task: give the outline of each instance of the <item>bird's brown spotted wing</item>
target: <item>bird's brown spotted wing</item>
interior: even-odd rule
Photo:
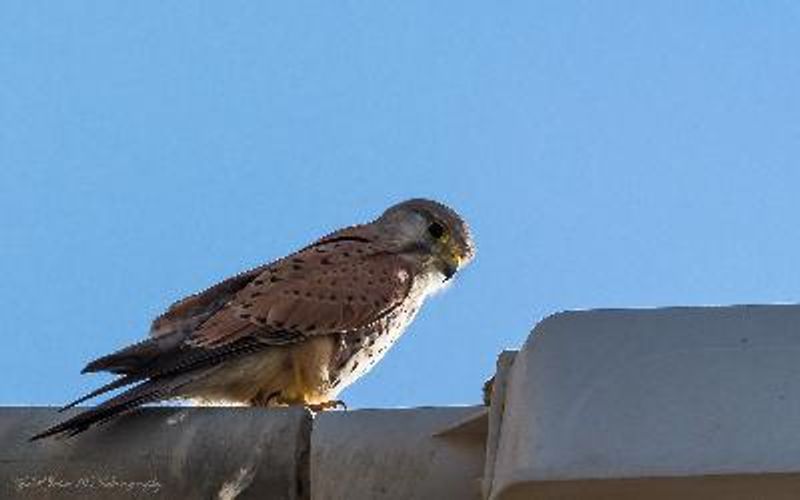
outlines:
[[[201,325],[191,337],[192,345],[204,347],[216,347],[252,335],[269,344],[292,343],[310,335],[353,331],[364,328],[399,305],[409,293],[411,284],[411,272],[401,258],[386,252],[377,244],[365,239],[335,238],[322,241],[267,267],[236,294],[234,298]]]

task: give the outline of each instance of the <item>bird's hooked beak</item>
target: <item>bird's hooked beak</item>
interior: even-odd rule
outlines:
[[[465,259],[459,250],[450,245],[447,246],[450,247],[445,250],[442,260],[444,265],[442,270],[446,281],[451,279],[461,267]]]

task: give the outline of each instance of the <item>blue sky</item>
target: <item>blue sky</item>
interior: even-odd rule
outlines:
[[[800,210],[800,5],[787,2],[291,2],[291,7],[265,2],[57,2],[40,9],[29,2],[4,2],[0,8],[0,221],[1,403],[59,404],[107,380],[78,373],[87,360],[144,337],[151,318],[175,300],[236,272],[280,256],[337,227],[372,218],[390,204],[409,197],[433,197],[454,206],[472,223],[479,255],[450,290],[430,301],[407,334],[376,369],[342,395],[354,407],[474,403],[500,349],[521,345],[534,323],[552,312],[574,308],[788,302],[800,300],[798,214]]]

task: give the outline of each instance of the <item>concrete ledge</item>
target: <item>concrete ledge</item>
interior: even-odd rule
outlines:
[[[556,499],[561,500],[700,500],[713,499],[736,500],[797,500],[800,496],[800,474],[736,474],[720,476],[655,477],[649,478],[563,481],[539,481],[534,484],[516,483],[505,489],[501,498],[507,500]]]
[[[487,433],[485,452],[485,462],[482,489],[483,498],[488,498],[492,490],[492,484],[495,473],[495,466],[497,462],[497,454],[505,408],[507,386],[514,360],[518,351],[514,350],[505,350],[498,357],[496,365],[496,372],[492,383],[490,408],[488,412]]]
[[[225,500],[256,498],[334,500],[385,499],[480,499],[480,480],[483,469],[487,421],[486,407],[452,407],[334,412],[312,416],[303,409],[215,408],[145,408],[69,439],[47,439],[30,443],[27,439],[40,430],[74,414],[81,409],[58,414],[54,408],[5,408],[0,411],[0,498],[90,499],[161,498],[211,498]]]
[[[484,452],[486,429],[484,407],[451,408],[438,407],[396,410],[369,410],[323,413],[315,419],[311,450],[311,496],[313,500],[373,499],[390,500],[441,499],[476,500],[481,498],[480,481],[484,465]],[[483,425],[471,425],[475,420]]]
[[[800,306],[738,306],[647,310],[608,310],[560,313],[541,322],[514,361],[507,384],[491,494],[493,499],[540,498],[696,498],[701,499],[764,498],[800,498],[800,323]],[[732,487],[743,493],[731,495]]]
[[[0,498],[99,499],[152,498],[206,498],[233,499],[262,498],[294,500],[307,498],[308,449],[311,427],[311,415],[303,409],[269,410],[254,408],[151,408],[123,417],[71,439],[45,440],[29,443],[27,437],[79,410],[59,414],[52,408],[13,408],[0,408]]]
[[[241,408],[148,408],[70,440],[27,442],[28,437],[64,417],[49,408],[0,408],[0,498],[256,498],[334,500],[495,499],[700,499],[705,500],[800,499],[800,306],[737,306],[729,307],[583,311],[557,314],[539,323],[521,351],[504,353],[499,359],[490,409],[479,407],[370,410],[322,413],[314,419],[303,409],[272,410]]]

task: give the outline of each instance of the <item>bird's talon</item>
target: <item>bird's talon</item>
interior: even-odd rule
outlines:
[[[308,408],[315,412],[319,412],[334,409],[338,409],[340,408],[345,411],[348,409],[346,403],[341,400],[333,400],[324,402],[321,403],[308,405]]]

